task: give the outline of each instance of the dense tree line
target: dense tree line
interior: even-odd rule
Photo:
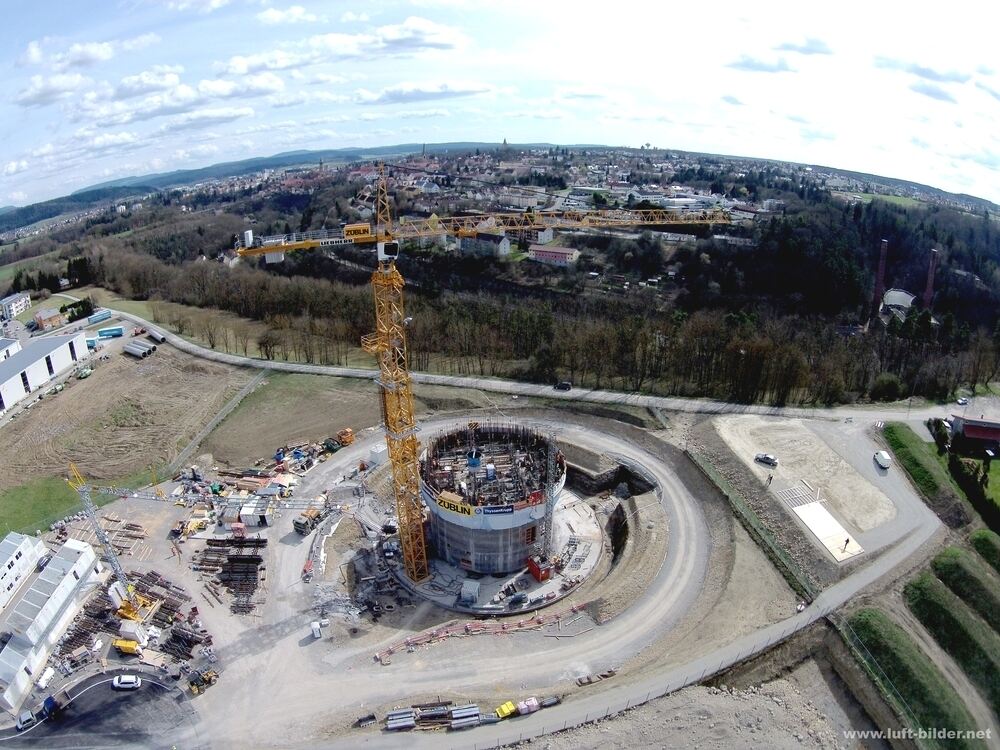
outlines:
[[[842,335],[834,325],[817,318],[768,314],[738,314],[715,310],[650,314],[625,303],[594,302],[579,297],[557,306],[548,301],[451,292],[427,293],[412,289],[406,305],[413,318],[410,337],[415,369],[433,367],[453,373],[527,377],[546,383],[565,376],[580,385],[773,403],[838,403],[871,395],[892,399],[912,394],[944,398],[961,383],[984,382],[1000,370],[1000,335],[974,334],[963,348],[959,338],[949,342],[883,330],[865,335]],[[116,250],[97,252],[87,257],[95,280],[126,296],[164,300],[200,307],[214,307],[266,323],[269,330],[256,342],[266,357],[287,356],[324,362],[342,361],[343,352],[374,327],[369,289],[315,278],[277,276],[258,269],[195,260],[176,267],[145,255]]]

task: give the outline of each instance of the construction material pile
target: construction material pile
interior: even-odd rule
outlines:
[[[231,536],[223,539],[207,539],[205,548],[195,553],[192,559],[192,569],[199,572],[214,574],[214,579],[232,595],[231,611],[238,614],[251,614],[262,601],[258,598],[262,584],[266,579],[266,568],[264,564],[263,551],[267,544],[266,538],[251,538]],[[209,590],[217,597],[217,590],[213,587]]]

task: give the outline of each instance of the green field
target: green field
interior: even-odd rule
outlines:
[[[868,193],[861,193],[860,196],[868,201],[873,200],[878,200],[904,207],[917,207],[925,205],[920,201],[911,197]]]
[[[904,597],[908,606],[944,650],[948,652],[969,678],[978,688],[995,713],[1000,709],[1000,635],[974,614],[972,610],[940,581],[929,573],[924,573],[907,584],[904,590]]]
[[[19,270],[29,270],[34,268],[41,262],[47,259],[56,257],[60,251],[57,250],[46,254],[13,262],[4,265],[0,265],[0,284],[5,284],[9,282]],[[3,246],[4,250],[12,246]]]
[[[939,456],[935,444],[923,441],[908,425],[897,422],[890,422],[885,425],[883,434],[896,459],[909,476],[930,507],[940,516],[945,519],[950,512],[963,511],[968,515],[963,498],[964,494],[953,480],[947,467],[947,455]]]
[[[938,554],[932,561],[932,569],[939,579],[956,595],[975,611],[995,630],[1000,632],[1000,577],[977,555],[955,547],[950,547]]]
[[[64,305],[74,300],[61,294],[53,294],[47,299],[33,302],[29,308],[20,314],[16,316],[17,320],[25,324],[32,320],[35,313],[44,308],[51,308],[57,310]]]
[[[0,534],[15,531],[32,534],[37,530],[45,531],[55,521],[83,509],[77,494],[62,477],[46,477],[33,480],[25,484],[0,492]],[[151,470],[145,469],[108,484],[120,487],[136,488],[150,484]],[[118,498],[96,494],[93,499],[96,505],[102,506]]]
[[[991,530],[987,529],[981,529],[972,533],[969,538],[970,543],[983,559],[995,570],[1000,574],[1000,536]]]
[[[891,694],[893,685],[898,691],[917,724],[916,728],[935,728],[972,731],[979,729],[957,693],[927,656],[904,630],[894,623],[880,610],[867,607],[850,616],[850,625],[891,685],[883,685],[884,692]],[[924,747],[977,748],[982,745],[972,740],[950,740],[946,742],[921,741]]]

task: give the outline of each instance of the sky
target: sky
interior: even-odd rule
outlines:
[[[610,2],[546,0],[407,0],[359,2],[247,0],[4,0],[6,37],[0,59],[0,204],[25,205],[118,177],[187,168],[293,150],[457,141],[580,143],[656,147],[797,161],[902,178],[1000,202],[1000,55],[995,39],[1000,9],[995,3],[882,3]]]

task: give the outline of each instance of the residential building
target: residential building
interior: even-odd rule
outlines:
[[[0,361],[0,414],[4,411],[54,378],[60,375],[88,356],[85,333],[79,332],[74,334],[45,337],[32,342],[25,348]]]
[[[18,340],[6,338],[0,338],[0,361],[7,359],[21,350],[20,342]]]
[[[17,593],[21,585],[27,578],[27,573],[31,572],[43,555],[47,553],[47,549],[42,541],[36,537],[31,537],[11,531],[0,543],[0,613]]]
[[[50,330],[62,326],[67,322],[67,318],[64,314],[53,308],[42,308],[35,313],[33,318],[39,330]]]
[[[33,684],[43,672],[52,652],[100,578],[104,569],[90,544],[70,538],[63,545],[31,585],[12,606],[5,628],[13,635],[0,651],[0,707],[15,714],[33,689]]]
[[[9,295],[0,300],[0,317],[7,320],[11,320],[30,307],[30,296],[26,293],[22,292]]]
[[[553,241],[554,235],[552,228],[545,228],[543,229],[533,228],[516,230],[513,233],[514,238],[520,241],[524,241],[534,244],[546,244]]]
[[[475,237],[462,237],[460,241],[460,252],[464,255],[468,255],[503,258],[509,256],[511,249],[510,239],[501,234],[479,232]]]
[[[532,245],[529,251],[529,257],[531,260],[556,266],[565,267],[576,263],[580,256],[580,251],[573,248],[548,245]]]

